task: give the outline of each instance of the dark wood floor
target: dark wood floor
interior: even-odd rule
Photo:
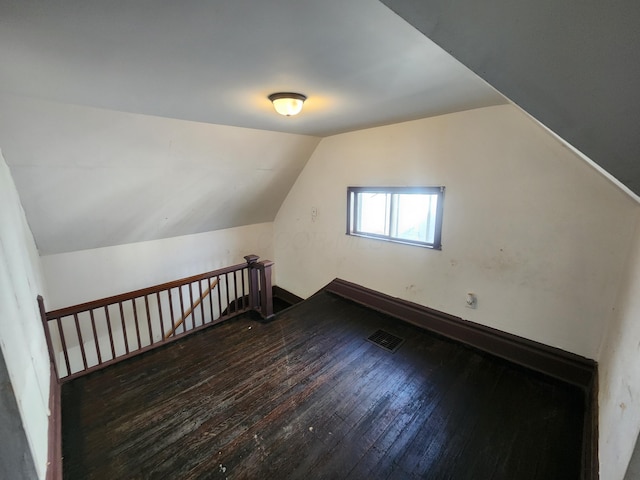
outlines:
[[[163,348],[65,384],[62,391],[64,475],[66,479],[462,479],[579,479],[584,396],[579,390],[479,353],[324,292],[279,314],[273,322],[263,324],[246,315]],[[364,340],[380,327],[407,340],[394,354]]]

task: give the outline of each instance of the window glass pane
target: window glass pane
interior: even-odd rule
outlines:
[[[420,194],[397,194],[395,198],[397,217],[394,223],[395,230],[392,235],[399,239],[430,243],[434,243],[435,229],[435,219],[438,195]]]
[[[356,230],[360,232],[382,235],[388,235],[389,194],[380,193],[362,192],[357,194],[357,200],[358,210]]]
[[[347,234],[374,238],[387,241],[404,243],[437,249],[441,249],[442,214],[442,205],[444,193],[444,187],[347,187]]]

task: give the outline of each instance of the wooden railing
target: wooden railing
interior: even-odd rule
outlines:
[[[182,326],[187,319],[187,318],[191,317],[194,311],[205,299],[218,284],[218,280],[216,278],[209,286],[201,296],[187,311],[177,323],[165,334],[164,338],[167,339],[175,335],[176,330]]]
[[[271,274],[272,261],[259,261],[257,255],[247,255],[244,263],[135,291],[52,311],[46,312],[42,296],[38,298],[48,348],[58,379],[66,381],[126,359],[180,338],[185,335],[252,310],[258,311],[264,319],[273,316]]]

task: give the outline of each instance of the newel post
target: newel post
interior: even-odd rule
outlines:
[[[251,308],[258,311],[263,318],[267,319],[273,316],[272,279],[271,280],[273,261],[267,260],[258,262],[259,256],[255,255],[248,255],[244,257],[247,261],[249,272],[249,303]]]
[[[261,288],[260,292],[261,296],[261,314],[263,318],[268,319],[274,315],[273,310],[272,281],[272,274],[271,272],[274,262],[268,260],[259,262],[260,274],[260,280]]]
[[[259,308],[260,303],[258,278],[257,261],[259,258],[259,256],[251,254],[244,257],[246,260],[248,265],[249,283],[249,302],[251,309],[256,310]]]

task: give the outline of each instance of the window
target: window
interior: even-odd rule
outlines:
[[[437,249],[441,249],[441,235],[444,187],[347,187],[347,234],[415,245]]]

